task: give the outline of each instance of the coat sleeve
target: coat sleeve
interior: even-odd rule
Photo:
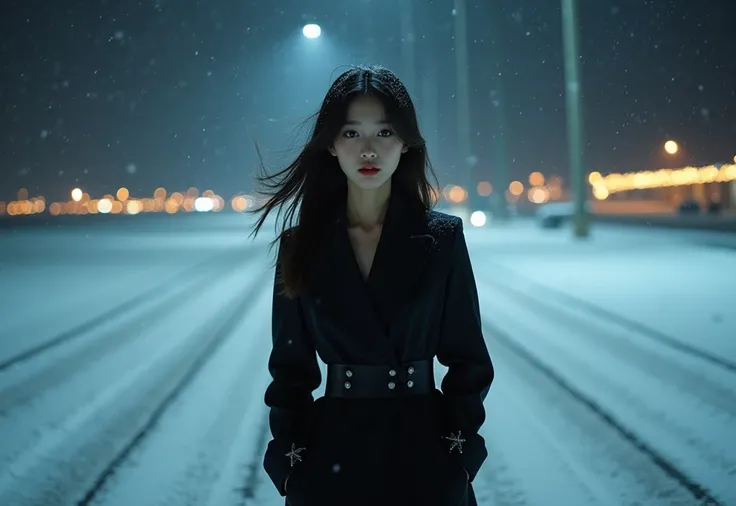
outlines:
[[[265,404],[270,408],[269,423],[273,439],[269,442],[264,457],[264,468],[281,495],[285,497],[284,483],[294,467],[300,465],[303,459],[309,458],[307,443],[313,403],[313,391],[321,384],[321,375],[317,360],[316,352],[306,328],[300,298],[287,298],[282,292],[280,260],[283,252],[283,238],[280,244],[275,274],[272,314],[272,349],[268,364],[272,380],[265,392]]]
[[[487,457],[487,451],[484,438],[478,433],[485,420],[484,401],[494,377],[494,369],[482,331],[480,311],[476,284],[468,252],[462,225],[462,221],[458,220],[452,249],[438,354],[437,358],[448,370],[442,381],[445,441],[450,456],[466,469],[472,481]],[[452,440],[459,439],[459,443]]]

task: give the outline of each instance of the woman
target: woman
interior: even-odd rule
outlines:
[[[483,402],[495,374],[482,333],[476,287],[460,219],[431,210],[434,193],[425,174],[432,173],[412,102],[402,82],[389,70],[378,67],[355,67],[336,79],[321,106],[311,138],[297,159],[283,171],[260,179],[269,189],[270,200],[260,209],[255,234],[273,208],[287,208],[279,239],[272,314],[273,346],[268,365],[273,378],[265,393],[272,435],[264,459],[264,468],[289,506],[476,505],[471,484],[487,455],[484,439],[477,433],[485,419]],[[325,396],[313,401],[313,392],[322,382],[316,354],[327,364]],[[449,368],[441,383],[441,393],[435,386],[433,357]]]

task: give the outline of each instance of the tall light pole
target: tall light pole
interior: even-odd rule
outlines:
[[[422,60],[423,63],[424,77],[421,81],[421,103],[422,105],[420,114],[423,125],[423,131],[427,144],[427,150],[430,160],[436,164],[438,159],[439,135],[439,109],[438,105],[439,97],[439,91],[437,82],[439,78],[436,62],[432,60],[432,56],[430,52],[426,52],[425,56]]]
[[[493,117],[495,125],[495,136],[493,161],[491,178],[493,191],[490,199],[494,220],[505,220],[509,219],[508,205],[506,199],[506,190],[510,184],[506,159],[506,106],[503,82],[503,74],[495,73],[492,82],[492,88],[489,94],[489,99],[491,103],[490,111]],[[488,46],[491,65],[498,64],[503,60],[499,58],[494,46],[494,41],[499,40],[494,14],[498,11],[494,10],[488,22],[488,26],[491,34]]]
[[[419,31],[413,32],[415,72],[418,79],[416,83],[416,90],[418,114],[426,144],[427,154],[437,169],[439,151],[439,95],[437,55],[435,34],[431,33],[425,37]],[[426,5],[423,10],[412,10],[411,20],[414,25],[422,26],[423,22],[434,17],[436,7]]]
[[[415,55],[415,43],[416,39],[415,30],[412,7],[412,0],[399,0],[401,31],[402,36],[401,38],[402,56],[404,72],[404,76],[403,80],[410,94],[416,94],[414,87],[416,82]]]
[[[581,86],[580,78],[577,21],[575,0],[562,0],[562,16],[566,94],[568,144],[573,200],[573,217],[574,235],[581,238],[589,235],[589,217],[586,209],[587,191],[583,152],[582,131]]]
[[[472,168],[473,164],[470,139],[471,131],[470,118],[468,65],[466,5],[465,0],[454,0],[454,27],[456,74],[456,97],[458,116],[458,150],[461,174],[459,183],[463,186],[471,197],[469,198],[471,205],[477,193],[472,175]]]
[[[509,220],[508,204],[506,200],[506,190],[510,183],[507,169],[506,146],[505,99],[503,91],[502,77],[495,78],[494,87],[490,92],[491,112],[494,117],[496,129],[494,147],[494,152],[491,178],[493,190],[491,197],[491,206],[494,219],[503,220]]]

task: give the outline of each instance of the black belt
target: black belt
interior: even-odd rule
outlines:
[[[412,395],[425,395],[431,393],[435,387],[433,364],[433,359],[407,363],[399,367],[379,365],[357,365],[329,364],[327,368],[327,374],[325,396],[330,397],[355,398],[391,398]]]

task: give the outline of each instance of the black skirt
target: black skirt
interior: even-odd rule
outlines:
[[[294,468],[287,482],[286,505],[294,506],[476,506],[474,494],[464,469],[448,455],[447,441],[443,440],[440,415],[441,393],[435,389],[431,394],[389,399],[353,399],[322,397],[315,401],[310,432],[303,458]]]

